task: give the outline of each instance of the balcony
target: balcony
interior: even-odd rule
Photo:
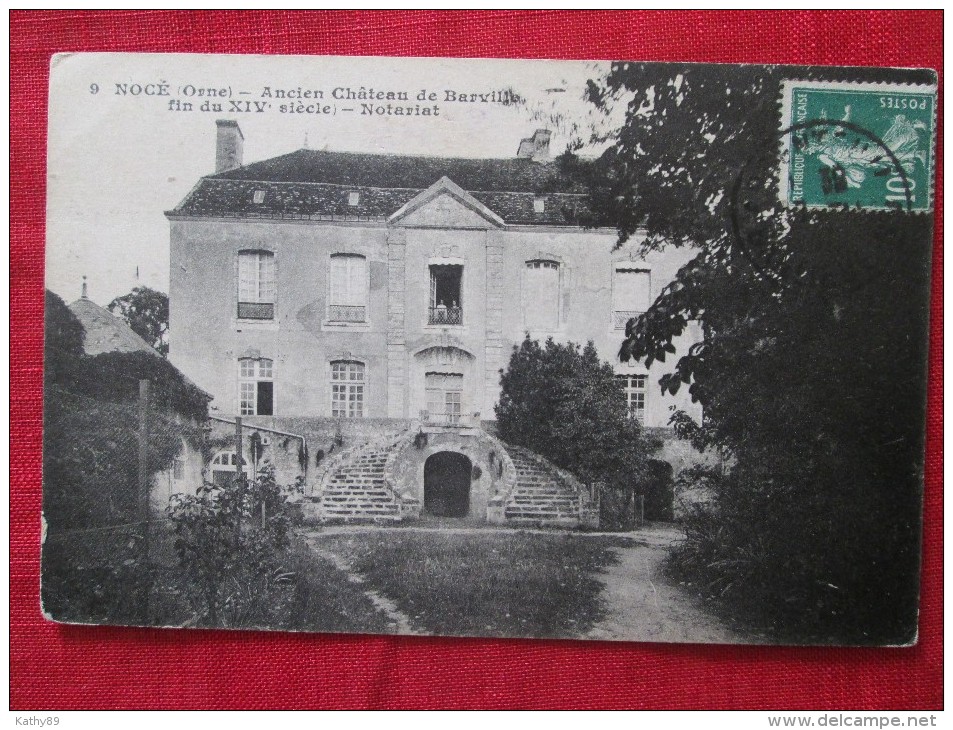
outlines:
[[[362,323],[366,321],[366,306],[338,305],[333,304],[329,306],[328,321],[339,323]]]
[[[439,413],[426,410],[420,410],[420,418],[422,425],[438,427],[463,428],[472,428],[480,426],[480,412],[471,413],[451,412]]]
[[[244,302],[238,302],[237,315],[238,319],[253,320],[274,320],[274,303]]]
[[[618,330],[625,330],[628,321],[633,318],[637,318],[645,312],[639,311],[613,311],[613,329]]]
[[[429,308],[429,314],[428,323],[431,325],[462,325],[462,307],[454,307],[438,306]]]

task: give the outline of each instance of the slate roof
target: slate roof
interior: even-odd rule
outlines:
[[[85,331],[84,350],[87,355],[93,356],[110,352],[147,352],[157,357],[161,357],[158,352],[147,343],[122,320],[88,298],[81,298],[70,304],[69,308],[81,323]]]
[[[474,159],[344,153],[302,149],[292,153],[203,178],[169,215],[222,217],[366,220],[384,220],[417,195],[446,176],[505,220],[507,224],[561,226],[578,225],[577,216],[586,210],[586,191],[562,174],[555,163],[536,163],[527,159]],[[536,212],[533,201],[540,196],[546,199],[545,211]],[[360,192],[360,202],[356,207],[348,204],[349,192]]]
[[[68,306],[85,330],[83,347],[86,355],[93,356],[108,353],[146,352],[155,357],[162,359],[161,355],[141,337],[130,328],[126,322],[86,297],[74,301]],[[210,400],[212,396],[194,383],[179,371],[183,381],[197,390]]]

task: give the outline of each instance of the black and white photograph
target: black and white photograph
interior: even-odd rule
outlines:
[[[912,69],[470,59],[82,53],[52,58],[49,105],[44,383],[42,603],[45,617],[61,623],[342,633],[727,644],[910,646],[917,642],[936,126],[936,72]]]

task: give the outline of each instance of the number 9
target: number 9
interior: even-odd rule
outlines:
[[[94,83],[90,85],[90,93],[94,95],[98,93],[99,92],[99,88],[98,84]]]

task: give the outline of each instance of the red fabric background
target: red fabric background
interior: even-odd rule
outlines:
[[[116,51],[564,58],[942,67],[942,13],[938,11],[782,12],[592,12],[532,11],[260,12],[256,11],[22,12],[11,13],[11,707],[17,709],[144,708],[752,708],[938,708],[942,706],[942,280],[942,170],[938,170],[926,481],[925,543],[920,643],[912,649],[781,648],[442,639],[67,627],[45,622],[39,612],[38,591],[41,484],[41,392],[46,113],[50,55],[60,51]]]

